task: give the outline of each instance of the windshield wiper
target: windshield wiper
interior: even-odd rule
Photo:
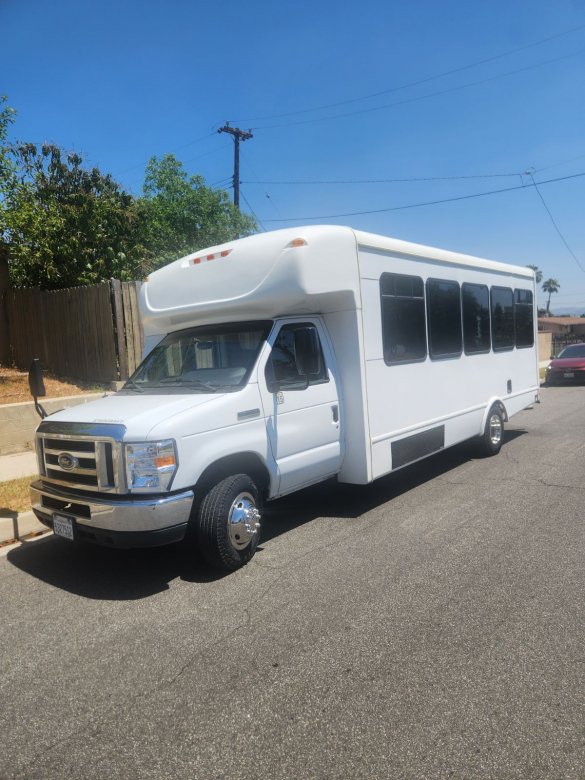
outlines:
[[[201,387],[211,392],[216,392],[217,388],[216,386],[206,383],[200,380],[194,379],[189,379],[178,377],[168,377],[160,380],[160,385],[168,384],[181,385],[191,385],[197,387]]]
[[[145,392],[143,387],[141,387],[131,378],[130,377],[124,385],[122,389],[134,389],[141,393]]]

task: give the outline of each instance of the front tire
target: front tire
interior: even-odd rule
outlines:
[[[197,518],[197,536],[200,548],[206,561],[214,567],[229,571],[235,570],[246,564],[254,555],[260,539],[260,493],[254,481],[247,474],[239,474],[226,477],[211,487],[201,501]]]
[[[497,406],[493,406],[489,412],[486,422],[483,436],[481,438],[481,446],[482,454],[486,456],[492,456],[498,454],[501,448],[503,442],[504,426],[504,420],[502,412]]]

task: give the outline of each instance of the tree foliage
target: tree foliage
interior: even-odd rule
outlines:
[[[542,287],[543,291],[548,294],[547,304],[546,311],[548,317],[550,313],[550,305],[551,295],[558,292],[560,288],[560,284],[555,278],[551,278],[542,283]]]
[[[538,285],[542,281],[543,273],[538,267],[539,266],[529,264],[526,266],[535,272],[535,280]]]
[[[142,234],[141,218],[133,197],[124,192],[109,174],[102,174],[96,167],[86,171],[82,166],[82,158],[75,153],[64,154],[58,147],[46,144],[39,148],[32,144],[23,144],[12,151],[19,170],[18,181],[7,197],[7,224],[10,249],[10,269],[12,283],[16,286],[35,286],[48,289],[95,283],[114,277],[126,280],[141,275],[148,254],[141,242]]]
[[[256,228],[255,220],[242,213],[232,205],[226,192],[206,186],[202,177],[194,175],[189,176],[180,162],[170,153],[159,159],[152,157],[147,165],[142,198],[138,201],[139,210],[144,220],[145,232],[145,242],[157,267],[197,249],[213,246],[253,232]]]
[[[102,173],[97,167],[86,168],[79,154],[65,152],[55,145],[9,144],[7,135],[15,114],[4,98],[0,98],[0,240],[8,246],[10,275],[13,286],[32,286],[51,289],[94,283],[114,277],[123,280],[139,279],[152,270],[187,253],[249,234],[256,229],[255,221],[232,206],[227,192],[208,187],[201,176],[189,175],[173,154],[151,159],[146,169],[143,196],[137,199],[123,190],[110,174]]]

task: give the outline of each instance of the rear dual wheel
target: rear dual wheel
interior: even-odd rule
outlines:
[[[200,503],[197,518],[196,536],[201,550],[208,563],[217,568],[232,571],[244,565],[253,557],[260,540],[260,493],[254,481],[247,474],[237,474],[226,477],[210,488]]]
[[[487,418],[483,435],[481,437],[481,445],[482,453],[487,456],[492,456],[498,454],[501,448],[503,442],[504,424],[504,418],[501,409],[494,405],[490,410]]]

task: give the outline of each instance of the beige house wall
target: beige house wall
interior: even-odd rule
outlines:
[[[552,334],[550,331],[546,332],[538,331],[538,348],[539,362],[548,362],[552,353]]]

